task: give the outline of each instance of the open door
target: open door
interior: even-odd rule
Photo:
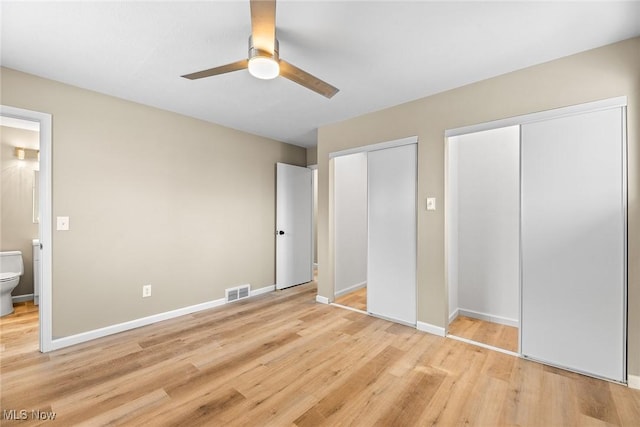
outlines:
[[[313,218],[312,169],[280,163],[277,163],[276,212],[276,289],[282,289],[311,281],[313,276],[313,251],[312,242]]]

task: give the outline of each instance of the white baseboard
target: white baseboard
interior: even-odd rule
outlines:
[[[316,295],[316,302],[323,304],[330,304],[330,302],[329,298],[318,295]]]
[[[463,316],[469,317],[477,319],[514,327],[519,327],[519,320],[515,319],[508,318],[470,310],[459,308],[458,311],[458,315]]]
[[[339,291],[336,291],[335,296],[340,296],[346,294],[347,294],[361,288],[366,287],[367,282],[365,281],[348,287]]]
[[[420,331],[425,332],[439,336],[444,337],[445,335],[445,328],[440,327],[430,324],[423,322],[418,321],[416,324],[416,329]]]
[[[29,301],[34,300],[34,294],[26,294],[22,295],[12,296],[12,302],[15,303]]]
[[[631,388],[640,390],[640,376],[630,375],[629,374],[627,379],[628,385],[628,387]]]
[[[56,350],[110,335],[145,326],[162,321],[217,307],[221,306],[226,304],[225,298],[214,300],[177,309],[121,323],[77,334],[52,340],[50,351]],[[273,291],[276,285],[272,285],[251,291],[251,297]]]
[[[450,314],[449,319],[449,323],[452,323],[459,315],[459,309],[456,308],[454,312]]]
[[[276,287],[275,285],[270,285],[272,286],[268,286],[254,290],[251,290],[250,295],[251,297],[274,291],[275,291]]]

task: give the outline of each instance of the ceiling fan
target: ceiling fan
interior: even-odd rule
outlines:
[[[331,85],[279,58],[278,41],[275,36],[275,0],[250,0],[252,33],[249,39],[249,47],[248,58],[221,66],[181,76],[188,79],[193,80],[240,70],[248,68],[250,74],[257,78],[264,79],[273,79],[280,75],[328,98],[332,97],[340,90]]]

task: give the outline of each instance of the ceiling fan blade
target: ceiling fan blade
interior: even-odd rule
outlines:
[[[257,49],[273,54],[274,53],[275,33],[275,20],[276,0],[250,0],[252,35],[253,46]]]
[[[280,60],[280,75],[311,90],[328,98],[332,98],[339,90],[339,89],[325,82],[306,72],[283,60]]]
[[[239,61],[221,66],[185,75],[181,76],[181,77],[193,80],[216,75],[240,70],[248,68],[248,59],[244,59]]]

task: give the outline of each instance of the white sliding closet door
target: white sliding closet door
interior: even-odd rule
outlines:
[[[411,325],[416,325],[416,206],[417,144],[412,144],[368,152],[368,223],[369,230],[367,284],[367,310],[372,314]]]
[[[523,125],[521,145],[521,206],[522,300],[521,347],[523,355],[561,367],[617,381],[625,381],[625,374],[626,222],[624,123],[624,108],[614,108],[606,110],[570,116]]]

